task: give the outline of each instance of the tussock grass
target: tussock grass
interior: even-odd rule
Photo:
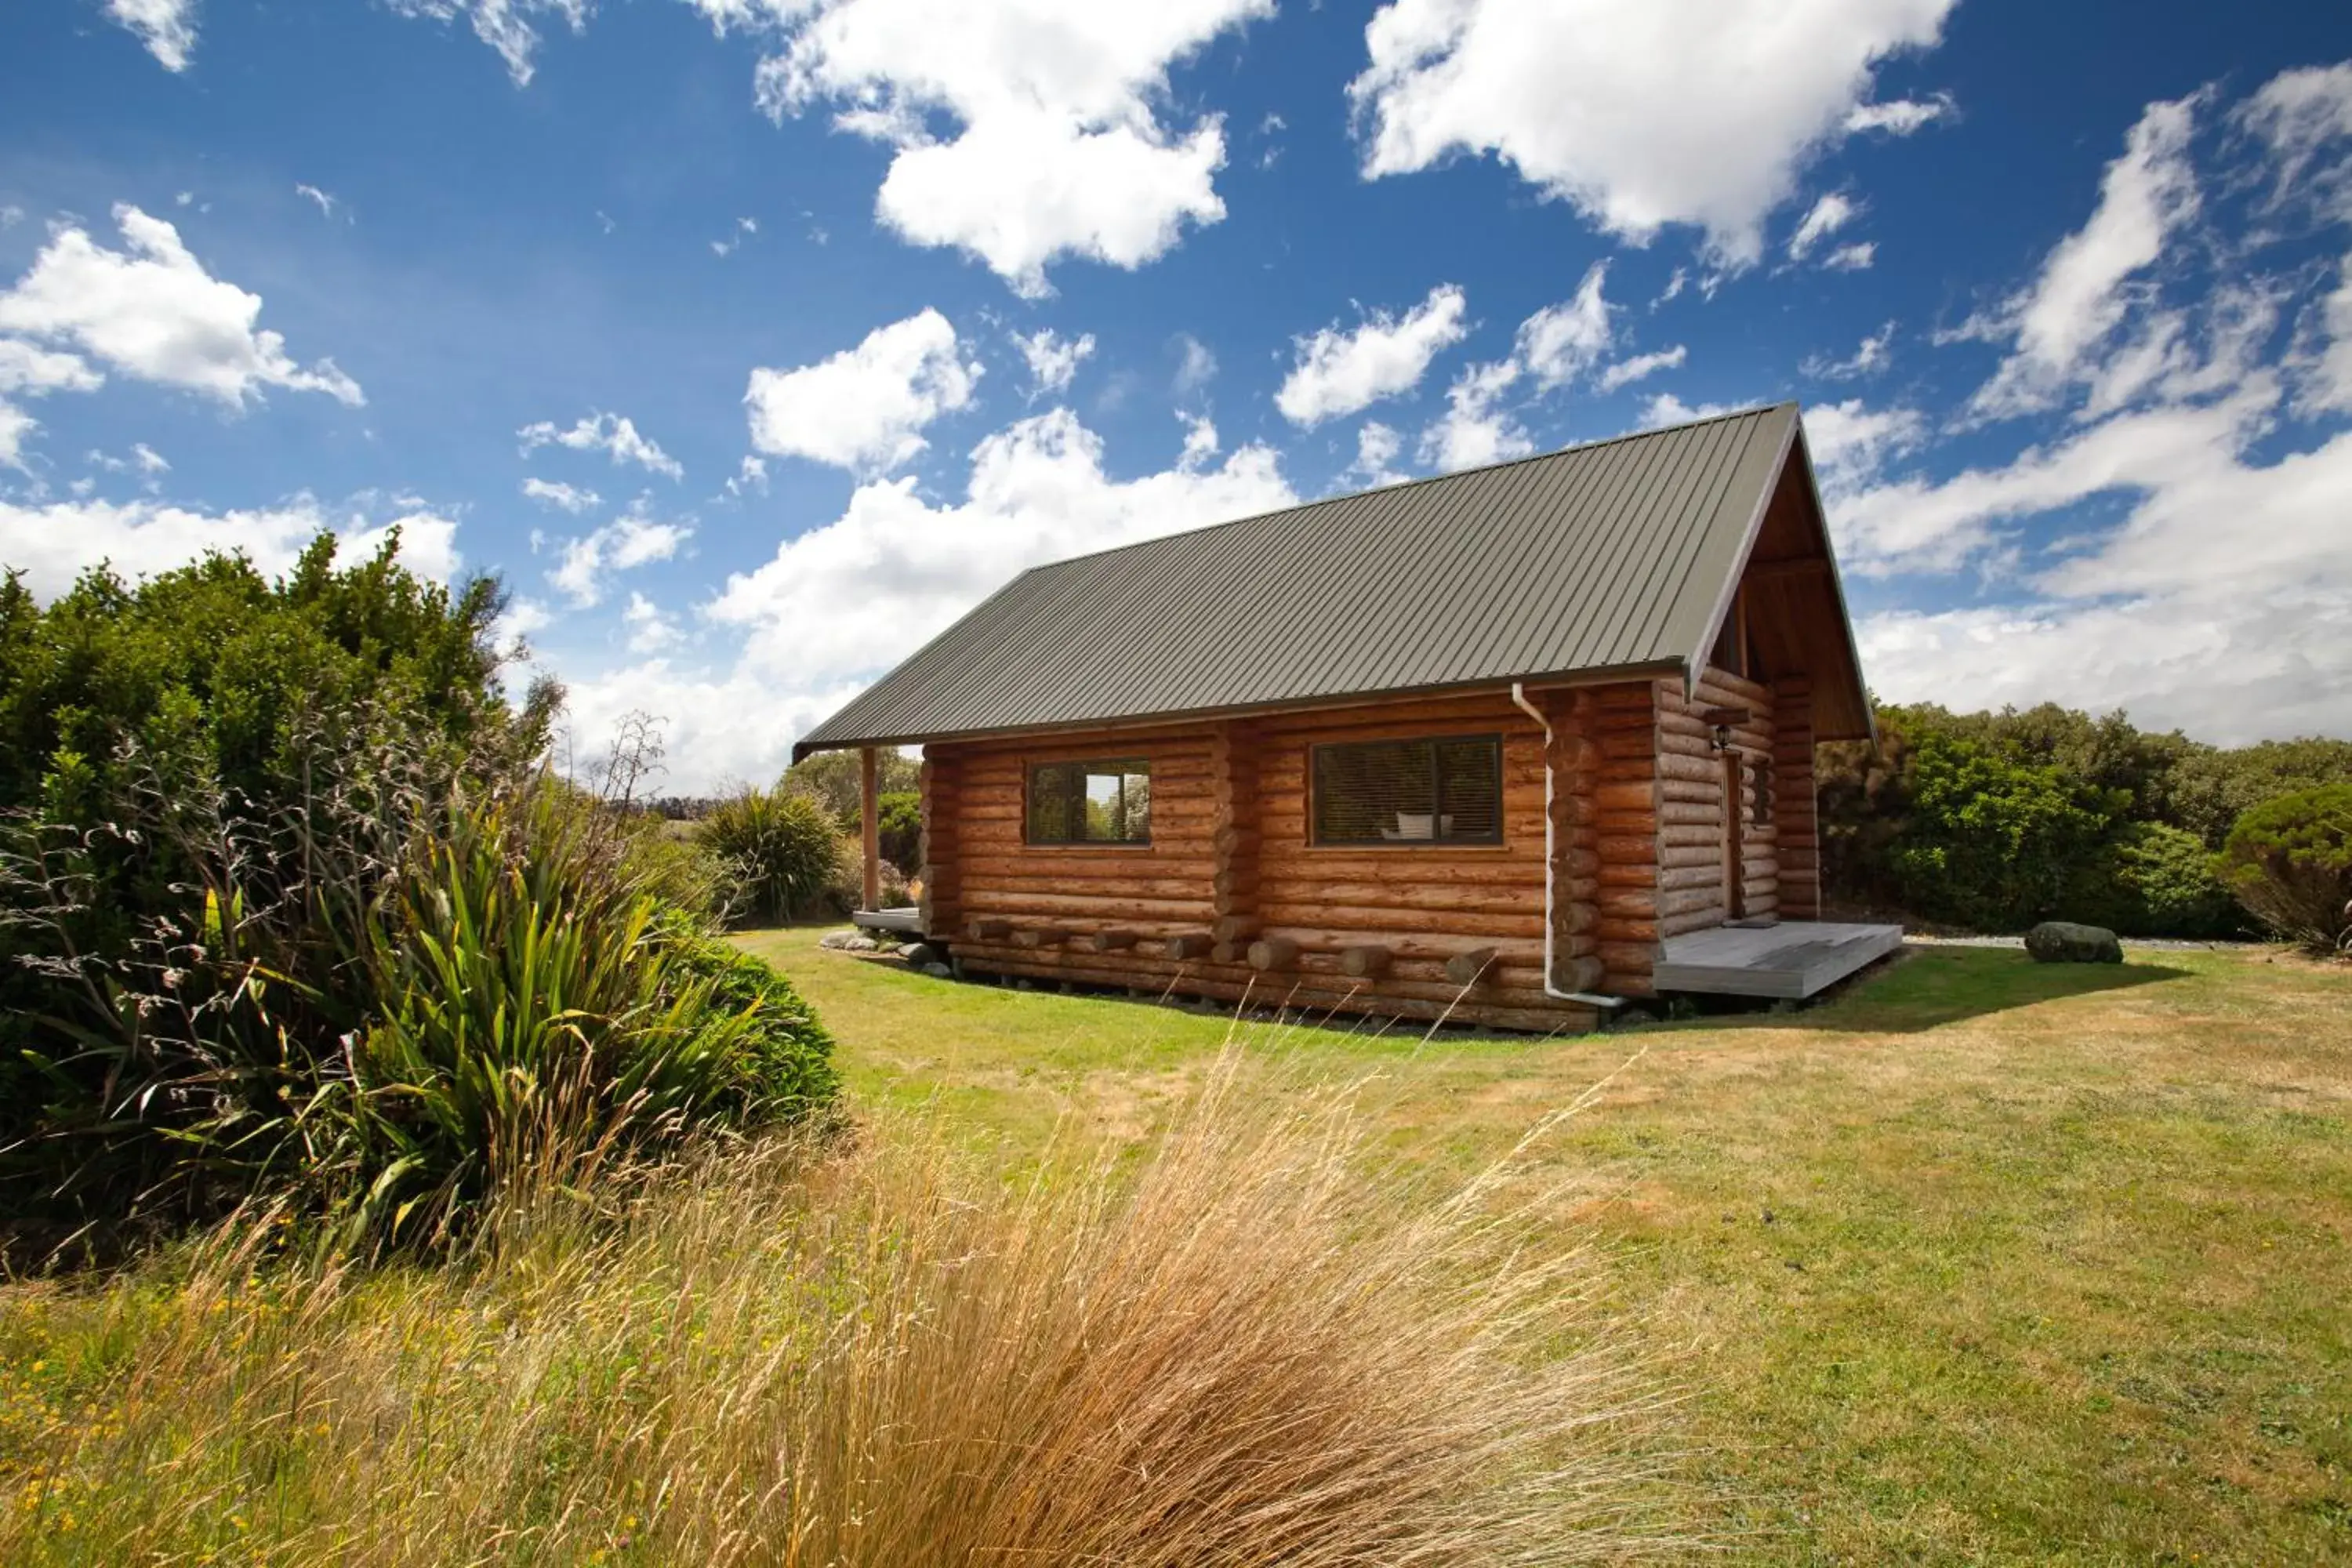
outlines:
[[[268,1226],[221,1233],[170,1279],[152,1269],[92,1296],[19,1285],[0,1299],[0,1562],[600,1563],[836,1564],[1552,1564],[1622,1558],[1671,1546],[1654,1381],[1610,1336],[1596,1257],[1538,1231],[1513,1160],[1443,1195],[1408,1200],[1374,1180],[1367,1129],[1345,1091],[1244,1092],[1232,1051],[1132,1169],[1060,1149],[1012,1181],[919,1115],[889,1115],[847,1148],[775,1141],[653,1177],[604,1214],[559,1188],[509,1204],[468,1258],[437,1270],[257,1262]]]

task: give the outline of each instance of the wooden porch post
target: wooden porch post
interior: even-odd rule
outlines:
[[[861,748],[861,816],[863,865],[862,908],[870,910],[879,908],[881,886],[879,869],[877,754],[874,746]]]

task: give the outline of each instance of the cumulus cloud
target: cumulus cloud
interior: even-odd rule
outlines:
[[[1293,423],[1307,427],[1359,411],[1377,401],[1406,392],[1416,386],[1436,355],[1465,336],[1465,297],[1457,285],[1433,287],[1426,300],[1401,317],[1376,309],[1352,330],[1331,325],[1296,341],[1297,360],[1276,394],[1276,407]]]
[[[1604,367],[1595,380],[1595,388],[1600,394],[1606,395],[1664,370],[1680,368],[1687,358],[1686,346],[1678,344],[1664,350],[1629,357]]]
[[[1693,406],[1670,392],[1654,395],[1643,407],[1636,426],[1643,429],[1658,428],[1714,417],[1735,411],[1735,405],[1706,403]]]
[[[1671,222],[1698,226],[1723,260],[1746,264],[1760,255],[1762,220],[1790,195],[1800,171],[1821,152],[1862,129],[1895,129],[1899,115],[1870,122],[1868,97],[1877,65],[1896,52],[1934,47],[1953,0],[1396,0],[1377,12],[1365,31],[1370,63],[1349,89],[1363,130],[1363,172],[1372,177],[1422,171],[1454,153],[1495,154],[1545,194],[1571,202],[1596,225],[1638,244]]]
[[[1971,399],[1971,412],[1989,418],[2011,416],[2053,407],[2069,386],[2085,380],[2136,300],[2128,284],[2162,258],[2168,242],[2198,215],[2201,202],[2189,144],[2203,94],[2150,104],[2128,135],[2125,152],[2104,171],[2097,207],[2084,226],[2061,240],[2049,254],[2032,283],[2005,302],[1991,319],[1963,330],[2011,342],[2012,349],[1992,378]]]
[[[186,70],[196,39],[195,19],[198,0],[107,0],[107,16],[136,36],[159,63],[173,73]]]
[[[1793,231],[1787,245],[1787,253],[1792,260],[1801,260],[1822,240],[1843,227],[1860,213],[1860,205],[1843,195],[1830,193],[1820,197]]]
[[[1381,422],[1369,420],[1359,429],[1357,457],[1342,475],[1370,489],[1407,481],[1412,476],[1391,467],[1402,451],[1402,438],[1398,431]]]
[[[0,332],[73,349],[132,377],[200,392],[240,409],[268,387],[323,393],[351,406],[364,403],[361,387],[327,359],[305,368],[288,356],[281,333],[256,328],[263,300],[210,274],[184,244],[173,225],[124,204],[112,213],[126,244],[122,251],[109,250],[78,226],[60,225],[25,276],[0,298]]]
[[[1068,390],[1080,363],[1094,353],[1097,342],[1091,333],[1082,334],[1075,340],[1063,338],[1051,328],[1042,328],[1029,335],[1013,334],[1013,342],[1020,350],[1031,374],[1033,384],[1030,398],[1060,395]]]
[[[1885,369],[1891,362],[1891,345],[1896,331],[1895,322],[1889,321],[1880,331],[1863,339],[1852,354],[1843,359],[1829,359],[1820,355],[1810,356],[1801,363],[1801,373],[1812,378],[1832,380],[1852,379],[1874,374]]]
[[[803,458],[852,469],[882,471],[902,465],[927,447],[921,430],[940,415],[968,406],[982,370],[976,359],[966,358],[953,326],[934,308],[873,331],[857,345],[817,363],[791,370],[754,368],[746,395],[752,445],[765,454]]]
[[[499,56],[516,87],[528,87],[535,72],[534,57],[541,38],[531,18],[544,16],[565,23],[574,34],[583,31],[593,0],[385,0],[396,14],[446,23],[462,18],[469,24],[478,37]]]
[[[1874,262],[1876,242],[1862,242],[1838,247],[1825,257],[1821,264],[1826,269],[1839,271],[1855,271],[1868,268]]]
[[[549,481],[533,477],[523,480],[521,490],[524,496],[574,514],[583,513],[601,505],[601,498],[593,490],[562,482]]]
[[[1594,263],[1586,273],[1576,294],[1570,300],[1541,310],[1523,321],[1516,338],[1516,356],[1522,366],[1533,374],[1539,387],[1549,389],[1567,384],[1604,354],[1614,342],[1613,308],[1602,295],[1608,264],[1605,260]]]
[[[1891,459],[1919,450],[1928,436],[1928,424],[1923,414],[1909,408],[1868,409],[1858,398],[1841,403],[1814,405],[1802,415],[1809,447],[1827,496],[1840,496],[1877,477]]]
[[[623,614],[624,624],[628,632],[628,646],[631,651],[641,654],[656,653],[682,640],[684,635],[677,624],[643,594],[633,591]]]
[[[578,451],[604,451],[615,466],[631,462],[676,480],[683,477],[683,466],[667,455],[657,444],[641,434],[628,417],[598,411],[584,416],[566,430],[551,421],[540,421],[518,430],[521,454],[526,455],[550,444]]]
[[[1129,479],[1108,472],[1101,438],[1060,407],[993,432],[975,447],[961,500],[927,500],[911,478],[870,479],[857,487],[840,518],[783,542],[769,563],[738,574],[699,612],[710,633],[741,639],[732,662],[708,668],[687,668],[662,656],[571,682],[573,718],[586,751],[598,750],[621,715],[635,709],[663,716],[668,738],[672,788],[696,792],[732,779],[770,779],[786,763],[791,740],[839,706],[896,658],[892,650],[919,645],[1022,570],[1041,563],[1295,503],[1273,449],[1251,443],[1212,463],[1198,454],[1216,437],[1187,439],[1194,459]],[[875,625],[893,629],[887,649],[871,636]]]
[[[1272,0],[1180,0],[1148,6],[1037,0],[688,0],[719,29],[757,30],[772,39],[777,51],[761,63],[754,89],[759,104],[775,118],[834,104],[836,127],[890,146],[894,154],[876,203],[881,221],[913,244],[956,247],[979,258],[1024,295],[1045,292],[1047,267],[1066,257],[1087,258],[1133,269],[1175,245],[1185,226],[1219,222],[1225,209],[1213,182],[1227,153],[1222,121],[1211,115],[1186,128],[1162,123],[1169,70],[1223,34],[1274,11]]]
[[[339,563],[363,559],[379,548],[394,527],[401,531],[401,560],[412,569],[440,582],[452,579],[459,567],[455,521],[423,510],[408,510],[386,518],[358,509],[336,510],[305,494],[275,508],[216,511],[142,500],[121,503],[87,500],[25,506],[0,499],[0,569],[22,570],[29,589],[44,599],[61,594],[85,570],[105,562],[124,578],[140,578],[188,563],[209,551],[243,552],[266,574],[289,571],[302,549],[321,531],[340,535]]]
[[[1513,360],[1474,364],[1464,370],[1448,391],[1448,410],[1423,431],[1418,451],[1423,463],[1444,472],[1525,457],[1534,450],[1533,440],[1508,412],[1499,407],[1504,395],[1520,377],[1522,368]]]
[[[601,603],[613,574],[671,559],[694,532],[691,527],[656,521],[641,513],[632,513],[583,536],[562,541],[557,567],[548,574],[548,581],[576,607],[590,607]]]
[[[1843,124],[1847,132],[1855,134],[1876,132],[1905,137],[1954,111],[1954,102],[1948,94],[1926,100],[1901,100],[1858,105],[1848,113]]]

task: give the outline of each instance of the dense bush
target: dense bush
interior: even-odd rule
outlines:
[[[322,539],[284,581],[268,583],[241,560],[216,558],[131,588],[99,572],[46,608],[11,584],[0,597],[0,721],[16,741],[0,774],[0,1207],[20,1246],[124,1221],[203,1218],[264,1191],[286,1193],[373,1240],[446,1229],[520,1160],[545,1171],[671,1136],[700,1118],[741,1123],[805,1109],[826,1091],[824,1036],[787,995],[747,1015],[698,936],[709,879],[695,857],[657,841],[658,826],[543,776],[537,762],[560,692],[542,689],[517,713],[499,693],[493,585],[447,593],[400,569],[393,552],[343,571]]]
[[[1825,889],[1832,903],[1903,910],[1929,919],[1993,930],[2015,930],[2046,916],[2074,916],[2134,934],[2215,937],[2246,934],[2251,923],[2217,876],[2210,858],[2242,810],[2285,791],[2326,782],[2352,783],[2352,742],[2308,739],[2221,751],[2175,733],[2141,732],[2120,713],[2099,718],[2051,705],[1996,713],[1954,714],[1937,706],[1877,706],[1878,747],[1839,742],[1821,750],[1821,833]]]
[[[862,811],[862,758],[856,750],[819,752],[789,767],[776,785],[779,793],[808,795],[819,801],[842,832],[858,832]],[[884,795],[915,793],[919,787],[919,764],[893,746],[877,749],[877,794]]]
[[[2318,953],[2343,950],[2352,940],[2352,784],[2336,784],[2284,795],[2247,810],[2231,830],[2222,854],[2223,876],[2238,897],[2273,932]]]
[[[921,867],[921,820],[919,794],[914,791],[898,791],[880,795],[877,801],[880,856],[905,877],[918,875]]]
[[[843,853],[843,834],[824,807],[812,796],[782,790],[761,791],[753,788],[724,801],[701,821],[701,842],[733,868],[742,913],[768,921],[784,921],[815,913],[826,907]]]

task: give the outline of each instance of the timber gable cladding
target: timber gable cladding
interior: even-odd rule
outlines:
[[[1591,1022],[1591,994],[1648,995],[1662,942],[1736,919],[1811,918],[1820,912],[1811,749],[1817,738],[1866,731],[1866,703],[1794,410],[1783,407],[1505,467],[1535,468],[1603,451],[1612,469],[1662,476],[1650,490],[1558,477],[1535,491],[1580,510],[1559,527],[1627,558],[1570,563],[1584,582],[1611,577],[1650,586],[1597,605],[1558,584],[1559,618],[1612,618],[1611,626],[1525,626],[1503,637],[1449,578],[1424,597],[1453,621],[1389,628],[1418,651],[1392,662],[1391,678],[1414,680],[1544,647],[1596,648],[1635,663],[1281,698],[1302,682],[1279,669],[1244,682],[1146,670],[1152,689],[1242,699],[1192,712],[1141,708],[1135,666],[1104,651],[1106,615],[1146,642],[1181,616],[1143,614],[1133,559],[1106,582],[1097,563],[1084,615],[1050,582],[1041,597],[1009,589],[818,731],[804,745],[924,742],[922,927],[969,971],[1297,1006],[1549,1029]],[[1148,842],[1035,843],[1030,794],[1038,767],[1114,763],[1148,770]],[[1451,533],[1421,552],[1527,604],[1526,563],[1563,559],[1541,550],[1466,566]],[[1248,531],[1280,522],[1308,557],[1353,537],[1342,507],[1318,546],[1292,514],[1212,530],[1224,552],[1248,554]],[[1357,766],[1344,832],[1318,831],[1318,754]],[[1500,470],[1407,485],[1430,521],[1460,515],[1446,489]],[[1400,760],[1443,757],[1467,794],[1414,787]],[[1258,601],[1220,613],[1277,618],[1295,604],[1277,583]],[[1106,689],[1075,693],[1056,673],[1094,658]],[[916,734],[892,729],[928,711],[965,727]],[[1491,758],[1491,806],[1449,812],[1449,799],[1471,800]],[[1200,586],[1180,569],[1157,590],[1173,605]],[[1053,689],[1000,700],[1027,673]],[[943,642],[961,650],[952,674],[930,658]],[[1686,657],[1651,657],[1679,640]]]

